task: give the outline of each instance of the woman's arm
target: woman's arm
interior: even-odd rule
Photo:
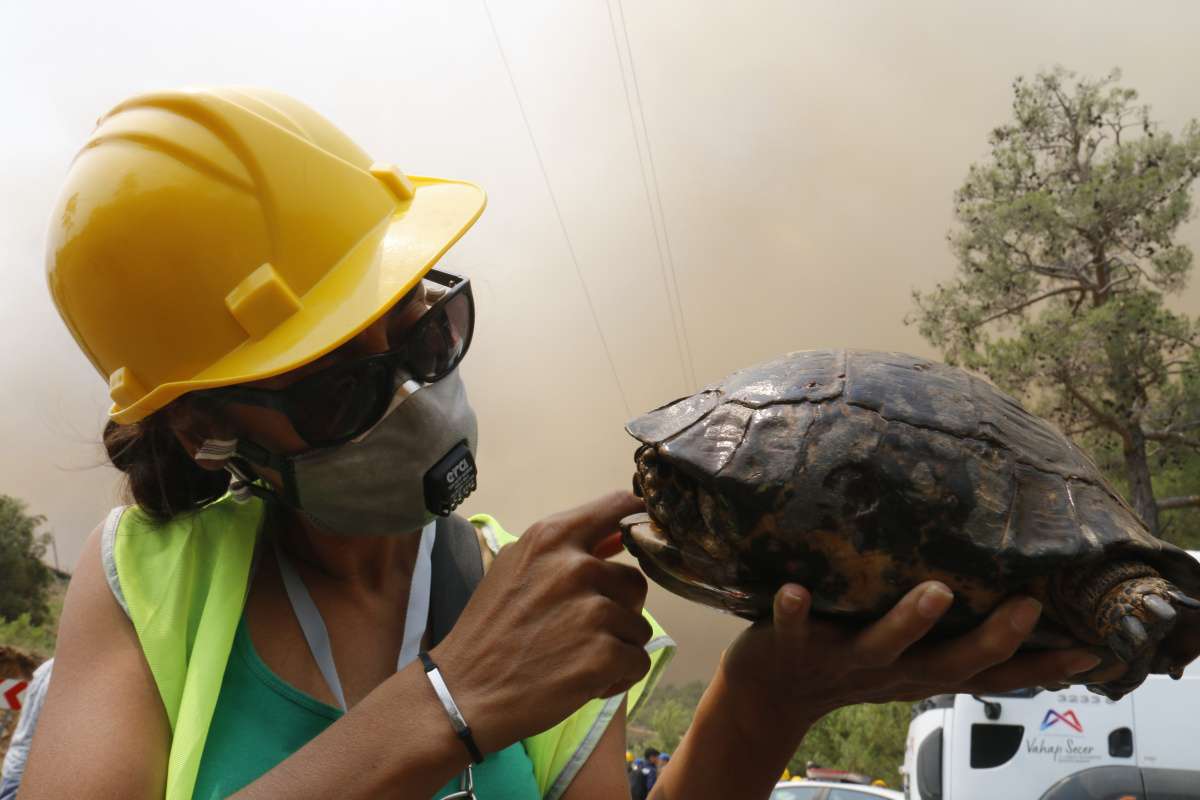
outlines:
[[[67,592],[59,629],[54,668],[20,790],[20,800],[72,797],[107,798],[162,797],[170,728],[152,676],[130,622],[112,595],[103,573],[100,554],[101,529],[97,528],[89,537]]]
[[[1081,649],[1014,655],[1035,625],[1041,608],[1033,600],[1016,598],[1003,604],[974,631],[942,644],[926,644],[919,641],[950,606],[952,595],[941,583],[928,583],[917,587],[881,620],[859,633],[807,618],[811,597],[795,583],[784,586],[776,596],[773,623],[752,626],[727,650],[688,731],[650,795],[653,799],[766,798],[811,724],[835,708],[855,703],[915,699],[945,692],[1000,691],[1059,682],[1096,666],[1100,659]]]
[[[243,800],[287,798],[377,798],[383,796],[416,800],[427,800],[471,761],[462,743],[454,735],[447,716],[430,687],[419,663],[414,663],[383,683],[338,721],[234,797]]]
[[[603,562],[590,550],[641,504],[627,492],[613,494],[537,524],[498,557],[450,635],[432,653],[482,749],[492,752],[553,725],[589,699],[623,692],[644,674],[650,662],[643,648],[651,633],[641,614],[646,581],[634,568]],[[162,798],[171,731],[158,691],[131,624],[113,597],[102,570],[99,529],[90,536],[69,589],[60,628],[54,673],[20,794],[22,800],[69,797],[108,798]],[[420,666],[416,663],[386,680],[336,723],[240,793],[237,797],[342,798],[408,797],[426,799],[464,768],[470,759]]]

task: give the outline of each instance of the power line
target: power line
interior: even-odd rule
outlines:
[[[691,378],[691,390],[698,387],[693,356],[679,289],[676,267],[670,242],[657,174],[637,76],[636,67],[623,10],[622,0],[617,0],[617,6],[629,60],[635,99],[646,142],[646,152],[657,203],[658,217],[661,223],[668,264],[674,289],[674,298],[678,311],[681,330]]]
[[[623,86],[631,130],[634,139],[648,212],[649,212],[657,251],[659,272],[663,282],[681,373],[686,392],[691,390],[695,384],[694,375],[689,375],[688,366],[685,361],[683,340],[680,330],[682,325],[676,315],[676,304],[672,299],[672,293],[668,277],[663,247],[647,174],[647,167],[643,156],[641,140],[635,119],[628,81],[626,76],[616,29],[616,25],[611,0],[606,0],[614,49]],[[632,52],[629,57],[632,64]]]
[[[500,56],[540,170],[573,265],[620,397],[627,417],[632,417],[632,411],[617,371],[613,357],[599,320],[591,295],[584,277],[563,216],[518,89],[512,70],[503,47],[487,0],[481,0]]]

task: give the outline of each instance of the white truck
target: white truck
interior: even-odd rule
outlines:
[[[906,800],[1200,800],[1200,660],[1189,666],[1180,682],[1157,674],[1117,703],[1075,685],[1064,691],[1031,690],[1000,695],[939,695],[916,705],[908,733],[902,779]]]

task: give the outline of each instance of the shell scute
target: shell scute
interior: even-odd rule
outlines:
[[[772,404],[785,403],[819,402],[838,397],[842,393],[845,381],[845,354],[840,351],[798,351],[733,374],[718,385],[717,390],[723,393],[726,400],[756,408]]]
[[[715,391],[704,391],[697,394],[673,401],[633,420],[627,424],[626,431],[637,439],[647,444],[658,444],[674,436],[687,429],[705,416],[720,403],[720,394]]]
[[[790,486],[803,459],[806,439],[810,427],[818,416],[817,407],[808,403],[775,405],[754,410],[747,426],[743,442],[726,464],[718,477],[718,481],[736,483],[758,495],[780,492]]]
[[[715,408],[705,416],[703,425],[694,425],[663,443],[660,448],[664,456],[688,471],[706,476],[715,476],[727,465],[742,444],[753,410],[737,404],[725,403]]]

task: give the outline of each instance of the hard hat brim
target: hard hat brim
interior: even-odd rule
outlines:
[[[136,422],[188,392],[259,380],[288,372],[325,355],[360,333],[410,291],[480,216],[487,202],[483,189],[467,182],[409,175],[414,189],[412,200],[398,206],[390,218],[382,222],[346,254],[336,266],[300,298],[301,308],[260,339],[251,339],[188,380],[170,382],[158,386],[127,407],[112,406],[108,414],[121,425]]]

